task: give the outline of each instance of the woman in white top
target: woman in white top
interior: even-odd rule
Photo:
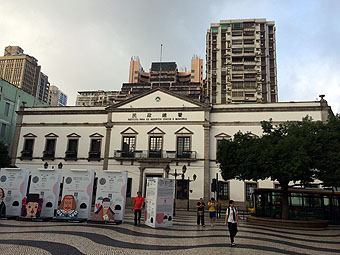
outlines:
[[[235,246],[234,238],[238,232],[237,227],[239,224],[238,214],[237,210],[234,206],[234,201],[232,200],[229,201],[229,206],[226,211],[225,225],[228,225],[228,229],[230,234],[231,246]]]

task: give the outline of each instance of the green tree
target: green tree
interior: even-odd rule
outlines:
[[[315,171],[312,164],[314,138],[317,127],[310,119],[306,118],[300,122],[288,122],[274,127],[270,121],[262,121],[263,137],[255,137],[248,133],[244,134],[240,132],[235,135],[233,140],[228,140],[222,143],[219,148],[217,158],[220,166],[222,177],[226,180],[235,178],[241,180],[262,180],[269,178],[279,181],[282,192],[282,219],[288,219],[289,210],[288,203],[288,185],[290,181],[305,183],[311,182],[315,176]]]
[[[318,133],[316,134],[315,143],[314,165],[317,170],[316,174],[318,179],[322,181],[324,186],[329,187],[340,187],[340,114],[335,116],[331,116],[328,122],[321,125]]]
[[[4,143],[0,141],[0,166],[1,168],[5,167],[9,167],[11,163],[11,160],[9,156],[8,155],[8,148]]]

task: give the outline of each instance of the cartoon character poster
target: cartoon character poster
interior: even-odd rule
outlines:
[[[106,197],[102,199],[101,205],[100,203],[96,203],[95,211],[93,215],[92,219],[96,221],[102,221],[115,222],[115,216],[114,218],[115,213],[114,212],[115,208],[114,204],[110,201],[110,198]]]
[[[154,228],[171,226],[173,219],[173,210],[174,188],[174,179],[158,178],[151,178],[147,180],[146,198],[145,217],[145,224]]]
[[[97,185],[95,207],[93,216],[92,220],[102,221],[117,222],[123,222],[124,218],[126,198],[126,191],[127,185],[128,173],[124,171],[102,170],[97,171],[98,182]]]
[[[63,189],[62,194],[63,200],[67,196],[71,195],[74,199],[76,206],[75,210],[78,212],[77,217],[79,219],[90,219],[90,215],[91,209],[92,199],[94,180],[94,170],[72,169],[70,170],[63,170]]]
[[[43,203],[40,217],[53,217],[54,213],[57,208],[60,188],[61,176],[61,170],[49,169],[33,169],[31,172],[31,181],[29,191],[31,193],[39,194],[41,199],[43,199]]]
[[[41,213],[43,201],[43,199],[39,197],[39,194],[33,194],[29,193],[22,201],[22,205],[21,216],[27,218],[36,219],[34,218],[39,218]]]
[[[78,211],[76,209],[76,203],[75,199],[73,195],[65,195],[62,200],[59,208],[56,212],[56,218],[59,219],[70,219],[68,220],[76,219],[78,215]]]
[[[4,191],[4,197],[3,201],[6,207],[6,216],[21,216],[21,209],[22,201],[26,194],[29,176],[29,169],[11,168],[2,168],[0,171],[0,186]]]

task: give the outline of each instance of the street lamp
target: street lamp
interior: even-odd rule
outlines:
[[[58,169],[62,169],[63,165],[61,161],[58,165]]]
[[[44,169],[47,169],[48,168],[48,164],[49,163],[45,162],[44,167]]]
[[[170,171],[170,167],[169,164],[167,164],[164,169],[166,174],[165,173],[165,178],[169,178],[168,177]]]
[[[193,176],[193,180],[190,180],[190,177],[188,177],[188,194],[187,207],[187,211],[189,211],[189,201],[190,201],[189,197],[190,193],[190,182],[195,181],[197,177],[195,173]]]

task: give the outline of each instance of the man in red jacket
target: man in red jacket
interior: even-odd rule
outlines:
[[[144,203],[144,199],[141,195],[141,193],[142,192],[138,191],[136,196],[133,202],[134,210],[134,224],[136,227],[137,223],[137,213],[138,215],[138,223],[140,224],[141,215],[141,211]]]

